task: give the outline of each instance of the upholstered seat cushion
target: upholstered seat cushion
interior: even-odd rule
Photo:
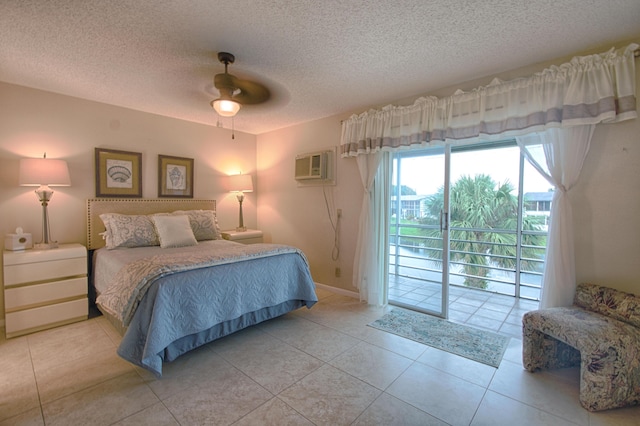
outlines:
[[[590,354],[589,361],[585,367],[590,371],[598,371],[604,368],[602,360],[606,358],[610,360],[614,357],[619,362],[628,367],[635,365],[640,368],[640,329],[631,325],[597,313],[591,312],[574,306],[570,307],[551,308],[526,313],[523,321],[530,327],[569,345],[581,352],[585,351]]]

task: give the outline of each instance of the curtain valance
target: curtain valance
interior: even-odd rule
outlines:
[[[469,92],[457,91],[454,95],[444,98],[420,97],[410,106],[386,106],[378,110],[371,110],[351,117],[342,123],[341,156],[346,157],[386,150],[393,150],[414,146],[460,142],[477,138],[490,140],[521,135],[552,128],[620,121],[637,117],[636,100],[634,51],[639,48],[637,44],[631,44],[620,50],[611,49],[604,53],[574,58],[568,63],[548,68],[529,77],[506,81],[495,79],[488,86],[480,87]]]

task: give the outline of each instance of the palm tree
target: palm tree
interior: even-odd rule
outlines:
[[[495,182],[489,175],[479,174],[474,177],[462,176],[450,189],[450,261],[462,264],[465,275],[465,286],[486,289],[488,285],[487,278],[490,272],[488,266],[493,265],[511,269],[515,268],[516,244],[517,233],[490,232],[502,230],[517,231],[517,196],[513,195],[514,188],[509,181],[500,184]],[[429,215],[420,221],[424,224],[435,224],[443,204],[445,188],[441,187],[437,193],[427,198],[425,206]],[[425,245],[432,248],[441,248],[433,237],[439,237],[439,230],[425,229],[423,234],[427,237]],[[527,235],[527,240],[522,245],[541,246],[546,245],[546,237],[538,235]],[[539,230],[540,226],[534,218],[524,216],[523,221],[523,230]],[[523,258],[540,258],[535,249],[523,248]],[[441,259],[441,250],[430,250],[430,258]],[[535,267],[524,260],[522,267]]]

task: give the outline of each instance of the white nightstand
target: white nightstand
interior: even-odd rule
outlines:
[[[221,232],[223,239],[234,241],[245,244],[263,243],[263,235],[262,231],[258,230],[247,229],[246,231],[234,231],[236,230],[223,231]]]
[[[87,252],[85,246],[78,244],[61,244],[57,249],[44,250],[4,251],[4,293],[6,336],[8,338],[87,319],[88,315],[87,281]]]

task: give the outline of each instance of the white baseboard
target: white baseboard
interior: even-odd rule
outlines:
[[[328,285],[315,282],[316,287],[333,293],[350,297],[357,299],[359,299],[359,293],[331,286]]]

